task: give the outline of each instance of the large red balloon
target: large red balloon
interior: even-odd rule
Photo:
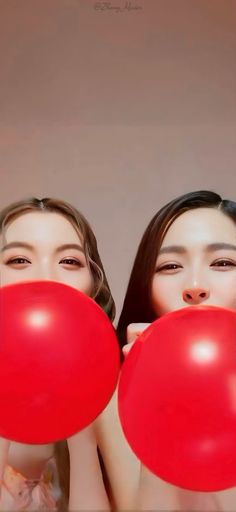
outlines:
[[[108,402],[116,385],[119,369],[119,350],[113,327],[105,314],[93,300],[69,286],[54,282],[45,281],[41,282],[30,282],[6,286],[0,290],[0,435],[8,439],[25,443],[48,443],[69,437],[89,424],[101,412]]]
[[[197,491],[216,491],[236,486],[236,312],[215,307],[199,307],[188,307],[166,315],[154,322],[135,343],[125,361],[121,373],[118,392],[118,401],[120,418],[124,433],[132,449],[145,466],[162,479],[177,486]]]

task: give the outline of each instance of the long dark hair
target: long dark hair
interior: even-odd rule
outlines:
[[[176,218],[188,210],[202,208],[214,208],[220,210],[233,220],[236,225],[236,202],[224,199],[214,191],[196,191],[185,194],[173,200],[160,209],[151,220],[142,237],[136,256],[127,289],[122,310],[117,327],[117,332],[121,348],[126,342],[126,332],[128,324],[142,321],[148,323],[153,321],[158,317],[152,308],[151,293],[151,286],[158,254],[164,238],[169,228]]]

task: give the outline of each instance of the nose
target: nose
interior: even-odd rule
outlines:
[[[183,300],[188,304],[192,305],[196,305],[200,304],[205,301],[209,298],[209,290],[205,288],[188,288],[183,291]]]
[[[54,269],[48,264],[42,264],[35,269],[35,279],[39,280],[43,280],[56,281],[57,279],[57,277]]]

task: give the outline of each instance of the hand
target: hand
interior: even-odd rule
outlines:
[[[122,350],[125,357],[126,357],[130,350],[133,345],[137,339],[148,326],[149,328],[150,323],[133,323],[128,325],[127,330],[127,343],[123,348]]]

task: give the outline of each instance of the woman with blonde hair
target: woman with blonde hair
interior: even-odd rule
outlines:
[[[83,292],[94,299],[112,321],[115,315],[115,306],[98,251],[95,235],[85,217],[75,208],[67,202],[51,198],[30,198],[10,204],[0,212],[1,260],[0,259],[1,286],[22,281],[47,280],[62,282]],[[99,437],[97,433],[98,417],[91,425],[69,439],[54,444],[42,445],[28,445],[0,439],[0,457],[1,489],[0,510],[66,510],[69,505],[69,510],[110,510],[110,504],[103,480],[102,455],[99,449]]]

